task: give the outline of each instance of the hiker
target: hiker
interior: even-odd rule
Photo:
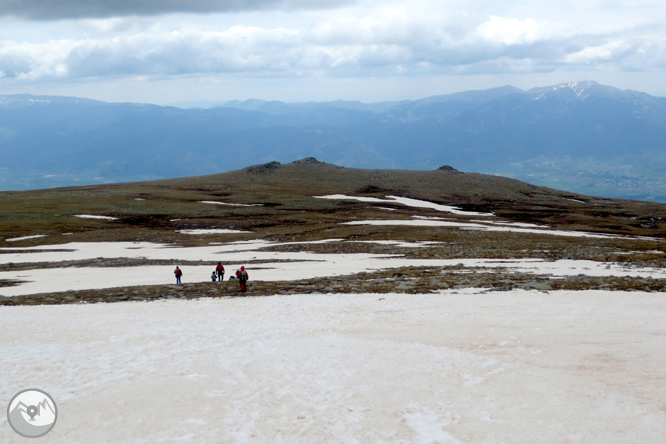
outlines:
[[[182,272],[178,266],[177,265],[175,271],[174,269],[174,274],[176,278],[176,283],[179,284],[181,283],[181,277],[183,273]]]
[[[217,278],[217,276],[216,271],[213,271],[211,275],[211,280],[212,282],[216,282]]]
[[[244,293],[245,292],[247,291],[247,281],[249,278],[249,276],[244,266],[241,266],[241,269],[236,272],[236,278],[238,279],[240,287],[240,291]]]
[[[217,275],[218,281],[223,281],[224,279],[225,270],[220,261],[218,264],[215,270],[215,272]]]

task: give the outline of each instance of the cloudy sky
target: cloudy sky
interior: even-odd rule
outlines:
[[[0,0],[0,94],[32,93],[76,96],[111,101],[127,101],[163,104],[255,98],[290,101],[353,99],[369,102],[417,98],[466,90],[512,85],[525,89],[570,81],[591,80],[625,89],[634,89],[666,97],[666,2],[660,0],[178,0]]]

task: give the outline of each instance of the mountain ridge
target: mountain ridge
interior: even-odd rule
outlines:
[[[6,161],[0,169],[0,189],[33,189],[82,184],[122,182],[210,174],[236,169],[251,164],[312,156],[343,166],[366,168],[399,168],[429,170],[446,163],[461,170],[503,175],[538,184],[587,194],[666,202],[666,158],[663,153],[666,136],[666,99],[631,90],[622,90],[587,80],[525,90],[509,86],[437,96],[410,101],[367,104],[351,101],[288,103],[273,101],[228,102],[226,106],[204,109],[186,109],[145,104],[100,102],[92,100],[53,96],[0,96],[0,153]]]

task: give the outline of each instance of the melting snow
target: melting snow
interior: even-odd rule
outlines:
[[[573,231],[550,230],[539,228],[520,228],[531,224],[492,222],[488,222],[478,223],[481,221],[471,222],[462,222],[437,218],[428,218],[415,216],[412,220],[370,220],[345,222],[341,224],[350,225],[402,226],[448,227],[465,229],[507,232],[526,233],[571,237],[602,238],[622,238],[627,236],[607,234]],[[656,238],[652,238],[640,237],[644,240],[656,240]],[[536,224],[531,226],[539,227]]]
[[[3,328],[0,395],[6,401],[26,386],[44,389],[55,399],[60,413],[54,430],[43,439],[52,443],[92,442],[153,443],[160,442],[233,443],[430,443],[535,442],[607,442],[663,443],[666,427],[666,386],[660,382],[666,365],[663,349],[665,300],[661,294],[590,291],[545,293],[519,291],[482,294],[476,289],[427,294],[303,295],[78,305],[2,307],[0,317]],[[0,425],[0,443],[21,441],[6,423]]]
[[[350,196],[338,194],[335,195],[317,196],[317,198],[337,200],[354,200],[371,203],[398,203],[406,206],[418,208],[427,208],[459,215],[480,216],[494,216],[494,213],[484,213],[469,211],[464,211],[452,206],[438,204],[422,200],[393,196],[387,196],[387,199],[382,199],[371,197]]]
[[[249,231],[238,230],[224,229],[184,229],[179,231],[180,233],[194,235],[218,234],[229,234],[248,233],[252,233]]]
[[[107,216],[93,215],[75,215],[75,217],[86,219],[90,219],[107,220],[118,220],[118,218],[114,217]]]
[[[46,235],[29,235],[31,236],[27,236],[12,238],[5,239],[6,242],[15,242],[20,241],[33,239],[46,237]]]
[[[265,251],[266,247],[295,244],[291,243],[282,244],[256,240],[201,247],[178,248],[160,244],[144,243],[72,243],[61,245],[22,248],[23,253],[7,247],[12,253],[0,254],[0,263],[30,263],[87,260],[99,258],[140,258],[172,261],[174,266],[92,267],[36,269],[0,272],[0,279],[26,281],[18,285],[0,289],[0,295],[9,296],[86,289],[100,289],[136,285],[153,285],[171,283],[173,269],[177,263],[184,272],[183,282],[208,282],[213,265],[182,265],[187,261],[196,261],[244,263],[255,281],[299,280],[321,277],[347,275],[403,267],[449,267],[461,264],[469,271],[484,269],[503,268],[518,272],[556,276],[572,276],[583,274],[594,276],[631,276],[661,279],[666,278],[666,268],[632,267],[608,263],[578,260],[547,261],[540,259],[410,259],[394,254],[324,254],[309,252],[293,252]],[[338,239],[328,239],[316,243],[342,242]],[[262,261],[253,266],[253,261]]]
[[[260,204],[248,204],[228,203],[216,201],[200,201],[200,203],[217,205],[230,206],[250,207],[251,206],[263,206]]]
[[[429,241],[415,242],[396,241],[390,240],[370,240],[368,241],[351,241],[349,242],[362,243],[366,243],[395,246],[402,248],[421,248],[429,246],[444,243],[442,242]]]

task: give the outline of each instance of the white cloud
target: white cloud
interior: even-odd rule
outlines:
[[[197,14],[194,5],[184,14],[118,16],[110,13],[112,6],[105,6],[107,14],[89,14],[84,19],[34,23],[0,17],[0,89],[51,82],[108,82],[115,80],[145,78],[147,83],[160,79],[204,78],[238,82],[242,79],[291,79],[296,90],[306,79],[317,80],[336,78],[351,80],[368,78],[405,80],[414,76],[457,75],[543,74],[571,71],[574,79],[579,79],[578,71],[593,69],[620,72],[653,72],[666,66],[664,5],[653,2],[553,2],[516,0],[504,3],[467,0],[387,0],[332,1],[320,5],[334,9],[317,10],[312,1],[290,2],[256,0],[243,6],[248,10],[231,14]],[[154,14],[169,12],[153,2]],[[222,3],[210,0],[206,7],[219,8]],[[114,7],[118,10],[132,7],[129,2]],[[25,6],[35,7],[40,2],[28,2]],[[169,2],[183,7],[185,2]]]
[[[569,54],[564,58],[565,63],[579,64],[592,63],[612,60],[613,55],[626,49],[622,43],[617,41],[613,41],[602,45],[589,47],[585,48],[580,51]]]
[[[0,44],[0,69],[6,76],[33,79],[70,77],[81,78],[102,76],[203,74],[237,72],[282,72],[292,70],[333,70],[350,67],[359,70],[381,68],[393,72],[400,67],[400,72],[421,71],[425,65],[431,69],[463,69],[470,65],[485,66],[491,73],[496,60],[515,60],[517,65],[525,66],[525,59],[533,60],[535,65],[546,63],[586,64],[601,60],[622,59],[630,46],[620,39],[601,36],[573,36],[564,41],[548,39],[537,22],[531,19],[519,20],[492,17],[478,26],[474,32],[457,39],[448,32],[446,23],[423,26],[394,17],[394,22],[369,17],[338,19],[318,24],[311,28],[293,29],[237,25],[221,31],[203,31],[188,29],[151,33],[137,33],[117,36],[49,41],[40,43],[4,41]],[[649,63],[650,53],[644,51],[642,59]],[[510,70],[510,63],[503,64]],[[652,51],[655,56],[663,55]]]
[[[528,44],[533,43],[539,39],[539,30],[540,26],[535,20],[528,18],[524,20],[520,20],[515,18],[507,18],[490,16],[488,20],[481,24],[477,29],[477,34],[483,39],[493,43],[500,43],[505,45]]]

